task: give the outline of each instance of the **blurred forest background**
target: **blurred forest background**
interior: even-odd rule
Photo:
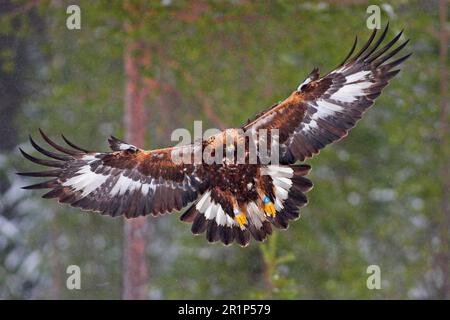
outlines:
[[[246,248],[208,244],[203,237],[193,237],[189,225],[178,222],[178,213],[147,219],[145,239],[143,290],[139,297],[153,299],[245,298],[304,299],[449,298],[449,159],[447,83],[448,74],[446,1],[280,1],[231,0],[227,1],[106,1],[0,0],[0,298],[89,299],[126,299],[125,262],[128,248],[124,234],[124,221],[83,212],[40,198],[40,194],[20,190],[31,181],[15,175],[16,171],[35,171],[19,154],[18,147],[31,151],[26,135],[36,135],[39,127],[55,138],[61,133],[90,150],[107,151],[107,136],[132,137],[143,135],[143,131],[127,133],[123,112],[133,110],[129,100],[134,85],[134,102],[145,106],[135,118],[144,124],[143,147],[152,148],[170,145],[170,132],[181,127],[192,129],[194,120],[204,120],[204,127],[238,127],[258,111],[286,97],[316,65],[325,73],[338,64],[348,52],[355,36],[365,40],[371,32],[366,26],[368,4],[380,4],[383,25],[390,20],[390,37],[402,29],[411,41],[407,51],[415,52],[401,72],[346,140],[325,149],[320,156],[307,161],[313,168],[310,177],[315,184],[301,219],[292,224],[287,232],[277,232],[264,244],[253,242]],[[82,273],[82,290],[68,290],[66,268],[70,265],[79,265]],[[66,28],[67,7],[76,3],[81,9],[81,31]],[[381,267],[382,290],[369,290],[366,285],[368,265]]]

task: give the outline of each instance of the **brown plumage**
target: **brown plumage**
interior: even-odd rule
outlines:
[[[376,30],[357,54],[352,55],[356,47],[356,40],[349,54],[336,69],[321,78],[316,67],[301,85],[284,101],[274,104],[239,129],[228,129],[197,144],[149,151],[143,150],[113,137],[108,140],[113,152],[91,152],[76,145],[63,136],[63,140],[69,147],[60,146],[40,131],[43,139],[58,152],[50,151],[43,148],[30,137],[30,143],[37,151],[51,159],[38,159],[20,149],[25,158],[37,164],[54,168],[46,171],[18,173],[23,176],[51,178],[47,181],[25,187],[25,189],[51,189],[42,197],[55,198],[61,203],[115,217],[120,215],[130,218],[146,215],[158,215],[188,207],[181,216],[181,220],[192,224],[191,230],[195,234],[205,233],[209,242],[219,241],[227,245],[235,242],[245,247],[252,237],[258,241],[264,241],[272,232],[272,226],[285,230],[291,221],[300,217],[299,208],[307,204],[306,194],[312,187],[311,181],[305,177],[311,169],[308,165],[295,165],[296,160],[302,161],[316,154],[328,144],[343,138],[373,103],[387,84],[400,70],[395,67],[408,58],[410,54],[391,60],[409,41],[404,42],[393,49],[402,32],[381,48],[387,33],[387,27],[373,45],[376,35]],[[279,158],[266,161],[261,148],[264,141],[268,143],[269,156],[273,147],[278,148]],[[256,146],[256,153],[252,159],[252,146]],[[201,161],[194,161],[198,153]],[[264,129],[269,134],[263,138]],[[225,158],[216,158],[223,153]]]

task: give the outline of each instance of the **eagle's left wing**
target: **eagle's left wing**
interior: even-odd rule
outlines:
[[[197,198],[199,190],[203,182],[197,171],[198,167],[194,164],[173,161],[173,151],[180,151],[188,155],[193,152],[194,145],[183,146],[181,151],[174,148],[146,151],[121,141],[113,137],[109,141],[110,145],[113,152],[90,152],[75,145],[63,137],[73,149],[63,147],[50,140],[41,130],[41,134],[45,141],[61,153],[57,153],[46,150],[41,147],[30,137],[30,142],[37,151],[53,159],[49,160],[36,158],[19,149],[27,159],[38,164],[55,168],[47,171],[19,173],[19,175],[35,177],[52,177],[47,181],[25,187],[23,189],[51,189],[48,193],[44,194],[43,198],[57,198],[59,202],[67,203],[72,206],[113,216],[123,215],[128,218],[151,214],[156,215],[180,209]]]
[[[280,162],[285,164],[311,157],[327,145],[346,136],[362,115],[374,102],[388,82],[393,77],[400,71],[394,68],[408,58],[410,54],[403,56],[392,61],[387,61],[393,57],[407,44],[408,40],[392,50],[393,45],[400,39],[401,32],[383,47],[379,48],[387,33],[388,25],[376,42],[371,46],[376,34],[376,28],[367,43],[363,47],[353,58],[351,56],[356,46],[356,39],[351,51],[340,66],[320,79],[318,70],[314,69],[306,80],[285,100],[274,105],[243,127],[245,131],[250,130],[257,135],[258,129],[279,129],[278,133],[280,148]]]

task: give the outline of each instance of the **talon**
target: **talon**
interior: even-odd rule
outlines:
[[[235,211],[235,220],[239,225],[242,229],[247,223],[247,219],[246,216],[243,212]]]
[[[242,213],[238,215],[235,218],[238,223],[241,227],[247,224],[247,220],[246,216]]]
[[[276,215],[276,210],[274,204],[273,204],[268,196],[265,196],[263,200],[264,206],[264,210],[266,213],[267,214],[273,217],[277,216]]]

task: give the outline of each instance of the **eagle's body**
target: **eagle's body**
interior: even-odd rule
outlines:
[[[353,57],[356,41],[349,55],[339,67],[322,78],[315,68],[305,81],[285,100],[273,105],[240,128],[228,129],[207,139],[185,146],[146,151],[112,137],[109,141],[112,152],[89,152],[64,139],[73,148],[69,149],[56,144],[41,131],[44,140],[61,153],[50,152],[40,147],[30,138],[35,149],[45,155],[56,160],[37,159],[22,151],[25,157],[36,163],[56,168],[45,172],[21,173],[27,176],[54,177],[49,181],[26,187],[27,189],[46,188],[51,189],[43,198],[56,198],[62,203],[112,216],[124,216],[128,218],[151,214],[155,216],[190,206],[181,216],[181,220],[192,223],[192,233],[197,234],[205,232],[210,243],[219,240],[227,245],[234,241],[244,246],[248,244],[251,236],[261,242],[272,232],[272,226],[285,229],[290,221],[299,218],[299,208],[307,203],[306,193],[313,187],[311,181],[304,177],[310,170],[309,165],[297,165],[293,163],[311,157],[328,144],[345,137],[389,81],[399,70],[394,68],[406,59],[408,55],[386,63],[406,45],[407,41],[391,51],[401,33],[383,47],[379,48],[387,32],[387,28],[373,46],[375,31],[363,48]]]

